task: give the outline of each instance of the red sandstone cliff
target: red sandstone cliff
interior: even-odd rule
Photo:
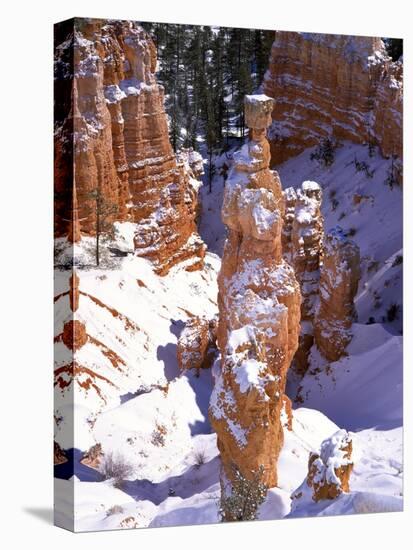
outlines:
[[[228,231],[219,279],[219,311],[218,344],[222,357],[220,365],[214,367],[215,383],[210,405],[211,423],[218,436],[218,443],[224,470],[221,479],[222,490],[226,492],[236,470],[250,480],[262,465],[264,469],[263,482],[270,487],[277,485],[277,460],[283,441],[283,430],[280,419],[287,372],[297,347],[300,315],[300,291],[292,268],[282,259],[281,236],[284,203],[279,177],[269,169],[269,146],[266,135],[273,103],[270,97],[262,96],[246,96],[245,111],[246,122],[250,130],[250,139],[234,157],[234,166],[227,180],[222,211],[222,217]]]
[[[347,139],[357,143],[377,143],[385,157],[394,155],[402,159],[402,116],[403,70],[402,62],[393,62],[387,55],[381,38],[277,31],[272,48],[269,67],[264,80],[264,92],[276,100],[272,115],[273,123],[269,131],[273,166],[316,144],[324,137],[334,137],[340,140]]]
[[[195,269],[201,266],[205,247],[196,231],[197,190],[184,162],[178,162],[169,140],[163,88],[155,82],[156,48],[147,33],[135,23],[124,21],[105,21],[90,19],[73,21],[59,27],[59,33],[56,37],[55,82],[55,234],[58,238],[69,233],[78,239],[80,234],[95,234],[104,216],[97,217],[96,192],[100,197],[106,223],[128,220],[136,223],[135,248],[137,254],[152,259],[159,274],[165,274],[171,266],[182,260],[189,260],[188,269]],[[73,209],[73,187],[75,181],[76,187],[77,210],[76,232],[71,227],[70,213]]]

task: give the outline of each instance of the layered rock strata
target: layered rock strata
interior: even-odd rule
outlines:
[[[353,469],[352,450],[352,441],[350,436],[346,430],[339,430],[329,438],[323,441],[320,449],[320,453],[310,453],[307,478],[299,488],[292,494],[293,504],[293,509],[302,504],[304,500],[311,500],[317,502],[321,500],[332,500],[336,498],[341,494],[350,492],[350,477]]]
[[[164,89],[155,81],[156,49],[148,34],[135,22],[82,19],[58,27],[56,38],[55,81],[56,90],[55,121],[55,236],[60,237],[71,233],[71,221],[67,219],[71,210],[73,182],[76,181],[79,231],[89,235],[101,230],[115,220],[129,220],[137,224],[135,239],[136,254],[150,258],[160,274],[165,274],[173,264],[186,260],[192,270],[202,266],[205,247],[196,231],[195,218],[197,206],[197,191],[183,162],[178,162],[169,140],[167,119],[164,107]]]
[[[277,31],[272,48],[269,67],[264,80],[264,93],[276,99],[272,116],[274,121],[269,131],[273,166],[302,152],[305,148],[318,144],[323,138],[331,137],[341,140],[350,140],[356,143],[378,144],[384,156],[402,157],[402,126],[403,66],[401,61],[393,62],[386,52],[384,44],[380,38],[370,37]]]
[[[356,317],[356,312],[354,304],[354,299],[357,292],[360,275],[360,253],[359,248],[353,241],[349,239],[340,227],[335,227],[325,237],[323,266],[320,275],[320,301],[314,318],[314,333],[316,345],[324,357],[331,361],[336,361],[345,353],[345,349],[351,340],[351,326]]]
[[[279,176],[269,169],[270,152],[265,130],[271,122],[272,99],[262,95],[245,97],[245,117],[249,130],[250,139],[234,157],[234,162],[226,184],[221,216],[228,230],[219,279],[219,310],[218,343],[222,358],[214,364],[215,383],[210,404],[210,419],[217,436],[223,467],[221,482],[223,491],[229,490],[236,471],[249,479],[263,466],[263,482],[270,487],[277,485],[277,459],[283,443],[283,432],[280,419],[287,372],[298,344],[301,299],[299,287],[292,268],[282,257],[281,237],[284,204]]]
[[[317,182],[305,181],[297,191],[294,202],[295,206],[293,216],[291,212],[292,222],[288,219],[291,230],[291,241],[290,248],[296,276],[300,284],[302,297],[301,310],[301,330],[298,349],[295,358],[295,369],[300,374],[304,374],[308,367],[308,357],[314,341],[314,333],[313,320],[319,292],[320,266],[323,255],[324,219],[321,213],[322,191]],[[290,190],[285,194],[294,197]],[[287,205],[293,201],[289,200]]]

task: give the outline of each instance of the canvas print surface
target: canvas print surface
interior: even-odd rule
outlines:
[[[76,532],[395,511],[403,507],[402,416],[402,132],[403,56],[401,39],[91,19],[74,19],[55,25],[55,409],[54,413],[55,523]]]

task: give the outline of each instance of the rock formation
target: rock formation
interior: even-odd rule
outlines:
[[[297,198],[296,190],[292,187],[284,189],[283,193],[285,208],[282,233],[282,250],[283,256],[288,263],[292,263],[293,256],[292,251],[293,251],[292,244],[292,232],[295,215],[295,209]]]
[[[269,131],[272,164],[275,165],[302,152],[305,148],[318,144],[322,138],[329,137],[361,143],[378,144],[384,156],[388,157],[392,155],[402,159],[402,119],[403,67],[402,62],[392,62],[380,38],[370,37],[288,32],[277,31],[272,48],[269,68],[264,79],[264,93],[276,99],[272,116],[273,123]]]
[[[112,21],[93,19],[75,19],[56,27],[55,134],[55,236],[60,237],[73,233],[71,220],[67,219],[74,201],[73,181],[76,181],[78,231],[90,235],[102,230],[98,223],[129,220],[137,224],[135,239],[136,254],[151,258],[159,274],[166,274],[171,266],[186,259],[189,269],[196,269],[202,266],[205,247],[196,231],[195,221],[197,194],[184,163],[177,161],[169,140],[163,88],[155,81],[156,49],[148,34],[136,23],[125,21]],[[96,194],[101,198],[97,206]]]
[[[59,444],[55,441],[54,442],[54,466],[59,465],[67,462],[68,460],[66,454],[62,449]]]
[[[181,370],[196,369],[199,374],[199,369],[204,368],[210,368],[214,359],[216,350],[216,338],[217,320],[202,318],[194,316],[187,321],[178,339],[177,354],[178,363]]]
[[[300,284],[302,297],[301,308],[301,330],[299,342],[299,347],[295,356],[295,369],[300,374],[304,374],[308,366],[308,356],[314,340],[313,320],[319,291],[320,265],[322,258],[322,251],[324,231],[324,222],[321,212],[322,190],[316,182],[304,181],[296,194],[294,214],[289,214],[293,219],[288,221],[291,228],[291,242],[290,246],[293,264],[296,276]],[[292,191],[287,191],[286,195],[292,197],[287,203],[287,210],[292,210],[288,205],[292,203],[294,198]]]
[[[335,227],[325,237],[323,265],[320,276],[320,301],[314,320],[314,333],[316,345],[324,357],[331,361],[336,361],[343,355],[346,348],[351,339],[351,326],[356,314],[354,304],[354,298],[356,294],[360,277],[360,252],[358,247],[352,240],[348,239],[341,228]]]
[[[341,494],[350,492],[350,476],[353,468],[352,453],[352,441],[347,431],[343,430],[339,430],[329,438],[323,441],[321,445],[320,453],[310,453],[307,478],[299,488],[292,494],[293,504],[293,509],[302,504],[304,500],[308,500],[311,494],[311,500],[316,502],[323,500],[331,500],[336,498]]]
[[[97,443],[91,447],[86,453],[84,453],[82,460],[81,458],[81,463],[92,468],[99,469],[102,462],[103,456],[102,447],[100,443]]]
[[[210,404],[210,419],[217,436],[223,467],[221,479],[222,490],[226,492],[237,469],[248,480],[263,466],[264,470],[263,482],[270,487],[277,485],[277,459],[283,443],[283,432],[280,419],[287,372],[298,344],[300,312],[300,291],[291,266],[282,258],[281,237],[284,202],[278,175],[269,169],[270,152],[265,130],[270,123],[273,100],[263,95],[245,97],[245,117],[250,139],[234,157],[234,162],[226,184],[222,212],[222,218],[228,229],[219,279],[219,310],[218,345],[222,359],[213,366],[215,382]]]

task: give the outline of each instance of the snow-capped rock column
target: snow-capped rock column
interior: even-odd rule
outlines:
[[[280,181],[269,168],[270,153],[265,131],[270,122],[273,100],[263,95],[254,95],[245,97],[245,118],[250,131],[250,139],[234,157],[234,164],[227,180],[222,211],[222,218],[228,229],[219,281],[219,311],[218,344],[222,359],[214,364],[215,384],[210,403],[210,419],[217,436],[223,467],[221,480],[222,490],[226,492],[236,469],[249,480],[262,464],[264,468],[263,482],[270,487],[277,485],[277,459],[283,443],[283,433],[280,419],[287,372],[298,344],[301,299],[299,287],[292,268],[282,257],[281,242],[283,199]]]
[[[354,304],[354,298],[356,294],[360,277],[360,251],[356,243],[348,238],[341,228],[337,226],[328,233],[325,238],[323,264],[320,277],[320,302],[314,320],[314,333],[316,345],[324,357],[331,361],[336,361],[344,354],[345,350],[351,339],[351,325],[356,316]]]
[[[310,501],[331,500],[336,498],[341,494],[350,492],[350,476],[353,469],[352,450],[352,440],[349,434],[346,430],[339,430],[330,437],[323,441],[320,449],[320,453],[310,453],[308,468],[308,475],[300,487],[292,494],[292,510],[308,505]]]
[[[293,249],[292,244],[292,232],[295,215],[295,208],[297,200],[297,195],[295,189],[292,187],[287,187],[283,192],[285,208],[282,233],[282,249],[283,255],[287,262],[292,263],[292,253]]]
[[[316,302],[319,290],[320,264],[322,260],[322,247],[324,232],[323,218],[321,212],[322,190],[316,182],[305,181],[297,191],[294,215],[291,232],[291,246],[292,260],[296,275],[300,284],[302,297],[301,312],[301,330],[299,342],[299,347],[295,356],[295,369],[300,374],[304,374],[308,367],[308,356],[314,340],[313,332],[313,322]]]

